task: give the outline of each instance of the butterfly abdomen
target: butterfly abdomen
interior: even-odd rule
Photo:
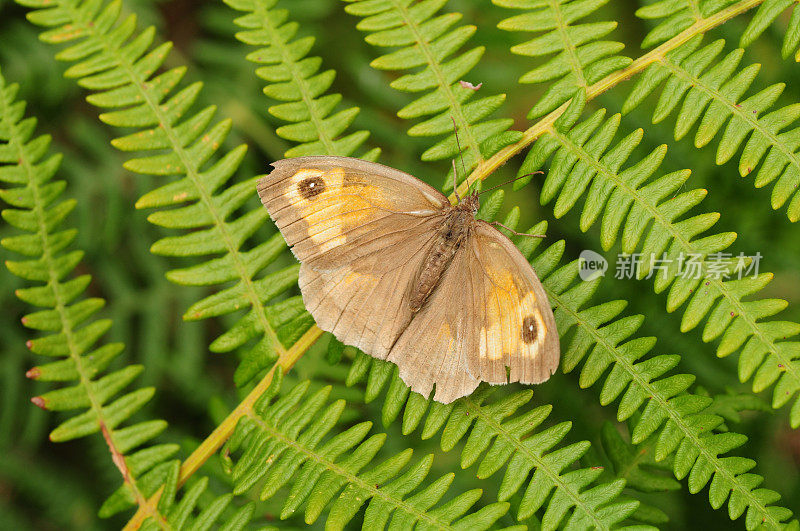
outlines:
[[[443,223],[436,236],[434,242],[428,251],[411,286],[409,301],[411,312],[415,313],[421,309],[438,284],[443,275],[449,266],[457,250],[464,240],[468,232],[470,224],[473,218],[471,212],[463,209],[454,208],[444,219]]]

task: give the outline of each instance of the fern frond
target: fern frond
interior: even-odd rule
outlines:
[[[759,7],[751,19],[747,27],[740,37],[739,46],[745,48],[749,46],[779,17],[790,7],[792,12],[786,28],[780,30],[784,35],[781,52],[784,59],[794,54],[795,61],[800,60],[798,46],[800,46],[800,11],[795,9],[797,2],[790,0],[765,0]]]
[[[125,347],[120,343],[97,344],[113,324],[109,319],[98,319],[96,315],[105,304],[103,299],[83,295],[91,281],[91,275],[72,276],[83,255],[81,250],[67,250],[77,235],[76,229],[63,227],[63,222],[77,202],[59,199],[66,186],[64,180],[52,180],[61,162],[61,155],[48,155],[50,136],[44,135],[33,138],[37,120],[24,117],[25,103],[14,100],[19,86],[8,85],[0,72],[0,182],[9,185],[0,190],[0,197],[12,207],[2,210],[3,219],[22,233],[1,240],[2,247],[25,256],[25,260],[5,262],[8,270],[31,285],[16,291],[21,300],[41,309],[22,318],[22,325],[44,333],[28,342],[28,347],[36,354],[59,359],[30,369],[26,376],[41,381],[62,382],[65,386],[33,398],[32,402],[44,410],[77,412],[50,432],[50,439],[59,443],[100,432],[124,481],[119,496],[129,504],[143,499],[154,491],[150,486],[159,473],[157,464],[171,457],[179,448],[173,444],[152,445],[152,440],[167,427],[164,420],[149,420],[123,427],[124,423],[151,399],[155,391],[151,387],[125,391],[142,371],[141,365],[131,365],[106,373],[106,369]],[[109,516],[119,509],[119,504],[101,508],[100,516]]]
[[[736,393],[731,390],[719,394],[713,395],[703,388],[698,386],[696,390],[696,394],[710,397],[714,400],[706,410],[725,419],[726,425],[721,426],[720,429],[728,429],[727,423],[738,423],[742,422],[741,412],[746,411],[759,411],[766,412],[770,411],[771,406],[759,396],[745,393]]]
[[[589,447],[588,440],[559,446],[571,427],[571,422],[563,422],[538,432],[533,432],[548,416],[552,406],[546,405],[520,412],[516,411],[532,399],[532,390],[523,391],[488,404],[484,402],[491,389],[484,388],[457,404],[450,412],[432,405],[422,437],[431,434],[432,427],[446,419],[442,433],[441,445],[444,450],[450,450],[460,439],[467,437],[461,456],[462,469],[478,463],[477,476],[484,479],[505,467],[505,472],[498,495],[499,500],[505,500],[522,490],[522,496],[516,517],[521,520],[530,517],[544,506],[544,513],[541,520],[543,529],[555,529],[563,525],[567,528],[611,529],[631,515],[638,506],[638,501],[617,499],[626,483],[622,480],[606,482],[597,481],[603,469],[599,467],[572,468]]]
[[[127,169],[143,174],[177,176],[171,183],[145,194],[137,203],[137,208],[163,208],[148,217],[151,223],[173,229],[188,229],[192,232],[159,240],[150,249],[157,254],[205,259],[200,264],[168,272],[168,278],[177,284],[220,287],[219,291],[190,306],[183,319],[200,319],[247,311],[244,315],[210,345],[213,351],[224,352],[247,346],[236,380],[242,386],[275,361],[289,367],[313,342],[305,339],[318,337],[299,296],[286,298],[274,304],[269,302],[296,284],[298,266],[294,265],[267,273],[263,271],[285,251],[286,244],[277,232],[268,240],[250,245],[249,238],[264,225],[268,215],[259,205],[238,215],[253,194],[256,178],[230,184],[246,152],[245,145],[218,154],[231,128],[230,119],[210,126],[215,109],[209,106],[193,114],[188,114],[201,89],[200,83],[177,89],[186,69],[180,67],[157,74],[170,49],[169,43],[153,47],[155,31],[152,27],[136,35],[136,16],[122,16],[122,2],[65,0],[55,3],[45,0],[24,3],[36,9],[27,15],[32,22],[51,28],[40,36],[48,43],[74,43],[57,54],[57,58],[75,63],[65,73],[93,92],[87,99],[94,105],[112,110],[101,114],[101,119],[109,125],[139,130],[112,142],[117,149],[140,153],[124,165]],[[228,434],[217,432],[191,456],[181,471],[181,484],[208,456],[209,446],[218,447]],[[137,521],[154,511],[153,499],[138,501]],[[159,482],[165,479],[163,467],[156,466]],[[111,500],[119,510],[123,499]]]
[[[610,422],[604,422],[601,428],[600,437],[603,452],[611,464],[606,474],[625,480],[626,489],[638,493],[659,493],[675,491],[681,489],[681,484],[672,477],[672,471],[668,460],[656,461],[654,454],[657,437],[653,436],[638,444],[630,443],[629,432],[625,438],[620,432],[619,428]],[[631,516],[632,519],[658,526],[669,522],[669,517],[660,507],[640,501],[640,505]]]
[[[630,58],[618,54],[625,46],[619,42],[601,39],[618,27],[616,21],[589,22],[577,23],[582,19],[590,16],[598,9],[606,4],[608,0],[550,0],[546,2],[532,3],[526,0],[492,0],[494,5],[527,12],[502,20],[497,27],[502,30],[534,34],[534,38],[511,48],[511,53],[531,57],[550,58],[547,62],[527,72],[519,79],[520,83],[552,83],[529,112],[528,118],[532,119],[545,115],[570,99],[579,90],[585,90],[591,85],[608,75],[631,64]]]
[[[188,320],[203,319],[245,310],[246,314],[211,344],[211,351],[227,352],[248,344],[247,365],[236,382],[242,385],[280,356],[313,324],[298,296],[269,305],[269,301],[295,284],[299,267],[295,265],[266,274],[262,271],[285,250],[285,243],[278,234],[256,245],[247,245],[250,238],[267,220],[266,210],[258,207],[236,214],[253,195],[256,178],[230,184],[247,150],[244,144],[224,153],[218,153],[231,128],[230,119],[211,124],[215,110],[210,106],[192,114],[188,113],[202,88],[200,82],[178,89],[186,68],[179,67],[157,74],[172,46],[168,43],[153,47],[155,32],[152,27],[136,35],[136,16],[122,16],[121,2],[62,0],[56,2],[36,0],[24,3],[37,9],[27,16],[34,23],[53,28],[41,34],[44,41],[55,44],[79,41],[57,54],[57,58],[75,63],[65,73],[93,92],[87,99],[94,105],[111,110],[100,115],[101,120],[115,127],[135,128],[139,131],[112,141],[115,148],[139,154],[124,164],[128,170],[144,174],[177,177],[172,182],[146,194],[137,201],[136,208],[161,208],[147,217],[153,224],[173,229],[188,229],[193,232],[161,239],[150,248],[154,253],[168,256],[201,257],[202,263],[167,273],[171,281],[185,285],[221,287],[219,291],[190,306],[183,317]]]
[[[636,445],[651,437],[657,437],[655,459],[660,462],[672,456],[674,475],[679,479],[688,478],[690,492],[697,493],[710,482],[709,501],[712,507],[719,508],[728,500],[729,517],[736,520],[747,510],[745,522],[748,529],[752,529],[763,521],[777,527],[792,514],[787,508],[770,505],[781,497],[775,492],[757,487],[764,478],[749,471],[755,466],[755,461],[726,454],[745,443],[746,437],[723,429],[724,418],[718,414],[712,398],[687,392],[695,377],[685,374],[666,374],[678,364],[679,356],[661,355],[643,359],[654,346],[654,338],[631,338],[644,319],[641,315],[619,317],[627,303],[618,300],[586,307],[600,280],[590,282],[576,281],[579,269],[577,261],[558,267],[566,247],[562,241],[553,244],[535,257],[533,264],[554,307],[559,334],[562,338],[562,369],[570,373],[585,359],[579,378],[580,387],[589,387],[599,381],[609,368],[600,396],[600,404],[607,405],[619,399],[617,418],[621,421],[635,418],[631,441]],[[425,419],[422,438],[432,437],[461,404],[444,406],[409,391],[398,377],[393,365],[363,356],[356,359],[347,383],[353,383],[367,376],[367,399],[377,396],[389,381],[389,388],[384,402],[383,419],[386,424],[395,420],[405,406],[402,429],[404,433],[412,433]],[[524,253],[529,257],[539,242],[521,242]],[[493,472],[501,468],[511,454],[500,453],[503,460],[490,466]],[[480,441],[492,438],[495,432],[485,430],[474,436]],[[478,451],[466,460],[467,465],[472,464],[486,447],[481,444]],[[442,433],[442,447],[450,449],[454,443]],[[515,228],[515,217],[512,213],[503,223]],[[521,465],[516,461],[513,466],[507,464],[506,477]],[[498,457],[490,450],[483,458],[491,463]],[[508,437],[508,432],[499,432],[496,444]],[[531,229],[531,233],[542,234],[543,224]],[[471,410],[465,419],[481,414]],[[536,472],[530,482],[538,481]],[[512,444],[505,439],[505,449]],[[536,465],[528,463],[528,471]],[[464,437],[465,429],[457,438]]]
[[[729,6],[737,3],[737,0],[658,0],[648,5],[640,8],[635,13],[637,17],[647,20],[658,21],[653,29],[648,32],[642,43],[643,49],[671,39],[694,24],[708,18]],[[755,5],[759,2],[749,2]]]
[[[642,137],[642,130],[637,130],[612,145],[620,120],[619,114],[605,120],[603,109],[578,124],[578,117],[583,107],[583,99],[577,96],[568,109],[530,151],[520,170],[520,176],[536,170],[552,159],[541,193],[542,203],[555,199],[554,212],[558,218],[574,207],[582,195],[587,194],[580,220],[581,229],[586,230],[600,220],[602,248],[609,249],[620,234],[623,253],[644,257],[638,265],[638,278],[653,275],[655,292],[668,289],[666,310],[673,311],[686,304],[681,324],[682,331],[688,331],[705,321],[702,339],[707,342],[718,339],[717,356],[724,357],[740,350],[739,375],[742,382],[754,377],[753,390],[758,393],[774,384],[773,407],[782,407],[800,391],[800,342],[785,340],[800,333],[800,324],[783,321],[760,321],[783,310],[788,303],[777,299],[752,299],[773,277],[768,273],[727,280],[709,273],[711,259],[729,247],[736,237],[731,233],[705,234],[719,219],[717,212],[682,217],[707,194],[704,190],[680,191],[689,175],[689,171],[677,171],[653,179],[667,151],[664,146],[657,148],[637,163],[622,168]],[[689,257],[694,257],[703,274],[684,274],[678,268]],[[792,427],[800,426],[800,398],[795,398],[790,413]],[[667,261],[655,268],[655,259]]]
[[[582,309],[594,289],[584,287],[585,283],[581,282],[558,295],[548,289],[551,302],[561,310],[557,319],[560,333],[566,334],[573,325],[577,328],[564,355],[562,366],[567,373],[585,359],[579,378],[581,387],[591,387],[611,367],[600,393],[600,400],[605,406],[618,399],[617,418],[622,421],[631,418],[635,412],[642,411],[631,433],[632,443],[639,443],[651,436],[657,436],[655,459],[661,461],[673,455],[673,472],[677,479],[687,478],[689,491],[696,494],[709,484],[709,502],[716,510],[728,502],[728,514],[733,521],[746,512],[745,525],[748,530],[764,524],[777,528],[793,514],[787,508],[771,505],[781,498],[777,492],[758,487],[764,478],[751,472],[756,463],[752,460],[727,454],[745,443],[747,436],[727,431],[719,433],[725,419],[711,411],[713,400],[709,397],[688,393],[695,376],[683,374],[665,375],[680,361],[677,355],[660,355],[641,360],[654,346],[654,338],[631,338],[642,322],[643,316],[618,317],[624,307],[622,300]],[[577,274],[577,261],[570,264],[572,280]]]
[[[208,485],[208,478],[202,477],[187,487],[180,500],[176,499],[179,481],[179,466],[176,461],[168,470],[164,484],[164,492],[159,501],[158,508],[160,513],[167,516],[161,521],[151,517],[144,521],[139,529],[146,531],[153,531],[167,528],[176,530],[221,529],[228,531],[246,529],[253,518],[255,511],[255,503],[249,502],[238,507],[232,506],[235,496],[229,493],[202,501],[201,497],[209,498]]]
[[[454,129],[455,123],[466,167],[471,169],[504,147],[518,140],[522,134],[508,130],[514,120],[507,118],[486,119],[505,101],[505,94],[483,97],[470,101],[478,90],[460,84],[483,56],[485,48],[479,46],[464,52],[459,51],[476,31],[476,26],[464,25],[451,29],[461,18],[460,13],[446,13],[437,15],[447,0],[424,0],[420,2],[409,0],[345,0],[349,3],[344,10],[363,19],[355,27],[370,34],[364,39],[371,45],[383,48],[397,48],[393,52],[380,56],[371,62],[371,66],[380,70],[401,71],[414,70],[390,82],[390,86],[402,92],[425,93],[397,112],[399,117],[409,119],[426,118],[409,129],[408,134],[412,136],[436,137],[447,135],[423,153],[422,160],[454,159],[460,154]],[[444,180],[444,190],[452,189],[451,175]]]
[[[697,37],[675,52],[668,54],[648,68],[637,82],[623,108],[623,113],[635,108],[646,96],[664,84],[653,114],[653,123],[662,121],[679,107],[674,135],[677,140],[685,136],[699,120],[699,126],[693,143],[698,148],[706,145],[724,128],[717,150],[716,164],[724,164],[740,151],[739,171],[741,176],[755,175],[754,184],[757,188],[775,182],[771,199],[771,207],[776,210],[789,201],[787,215],[792,222],[800,220],[800,196],[796,193],[800,180],[799,128],[793,126],[800,115],[800,104],[793,104],[773,109],[773,105],[786,86],[782,83],[775,84],[745,98],[745,94],[757,75],[760,65],[754,64],[741,68],[740,63],[744,50],[738,49],[720,57],[726,43],[722,39],[699,48],[702,37]]]
[[[611,465],[604,475],[624,479],[626,483],[626,491],[633,491],[637,493],[654,493],[674,491],[681,488],[680,483],[667,476],[672,474],[673,459],[656,460],[656,450],[659,440],[659,434],[655,433],[637,444],[630,443],[631,433],[640,418],[638,414],[627,421],[627,429],[605,422],[602,426],[600,434],[603,451]],[[745,411],[769,411],[771,406],[754,394],[738,394],[731,392],[710,396],[706,390],[698,386],[695,390],[695,394],[712,398],[713,402],[703,410],[705,414],[715,414],[724,418],[727,423],[741,423],[741,413]],[[655,525],[663,525],[669,522],[669,516],[657,506],[641,501],[639,507],[630,518]],[[715,429],[720,432],[729,432],[729,426],[722,424]]]
[[[29,15],[35,23],[56,28],[43,34],[43,39],[55,43],[77,40],[81,42],[61,52],[58,58],[79,62],[67,71],[84,87],[100,92],[89,96],[89,101],[100,107],[125,108],[100,115],[105,122],[122,127],[155,127],[113,141],[119,150],[156,152],[125,163],[128,169],[145,174],[178,175],[178,180],[146,194],[137,203],[137,207],[170,207],[191,201],[188,206],[157,212],[148,217],[152,223],[170,228],[195,229],[191,234],[163,239],[153,245],[153,252],[166,255],[189,256],[221,255],[193,267],[171,271],[167,276],[174,282],[187,285],[215,285],[236,283],[192,305],[183,318],[196,319],[222,315],[248,308],[249,312],[211,344],[212,351],[228,351],[254,341],[256,345],[244,354],[234,379],[242,387],[277,359],[282,367],[289,368],[319,336],[299,297],[291,297],[275,304],[265,304],[295,285],[297,265],[269,274],[261,274],[286,248],[278,233],[265,242],[243,250],[247,241],[262,225],[267,213],[260,206],[239,216],[233,215],[252,194],[256,178],[222,189],[237,170],[246,150],[243,145],[219,156],[215,154],[230,129],[230,120],[209,127],[215,111],[211,106],[191,116],[185,116],[201,90],[198,83],[171,95],[186,70],[178,67],[155,76],[169,49],[168,43],[149,51],[154,35],[153,27],[135,37],[136,17],[120,18],[120,1],[102,6],[94,2],[65,1],[50,9],[50,2],[34,2],[31,7],[46,7]],[[194,472],[213,450],[224,442],[227,427],[252,404],[252,392],[236,411],[192,454],[181,469],[180,484]],[[297,102],[291,109],[296,119],[307,111],[308,116],[327,117],[320,106],[330,104],[322,99]],[[277,70],[290,67],[301,58],[292,56],[309,41],[295,41],[282,47],[287,62],[276,66]],[[332,141],[341,149],[357,147],[364,135],[360,133]],[[154,500],[148,500],[132,521],[139,522],[152,508]],[[293,26],[284,26],[278,38],[288,37]],[[325,146],[312,142],[303,147],[307,151]],[[325,127],[321,128],[330,140],[337,135]],[[306,85],[311,94],[320,88],[319,84]],[[253,4],[254,9],[267,4]]]
[[[291,488],[280,516],[284,519],[305,508],[305,522],[312,525],[329,506],[326,529],[342,529],[367,501],[364,527],[380,529],[388,523],[390,529],[410,528],[417,524],[425,528],[467,527],[471,529],[487,529],[509,510],[509,503],[497,502],[468,513],[481,495],[480,488],[465,492],[445,503],[439,503],[453,482],[454,474],[449,473],[433,481],[425,481],[433,461],[432,454],[410,465],[412,450],[406,449],[377,464],[372,464],[387,438],[385,434],[368,435],[372,423],[363,422],[335,435],[330,433],[339,421],[345,406],[343,399],[328,404],[329,386],[308,394],[309,381],[304,381],[278,398],[281,376],[279,370],[270,387],[255,405],[252,412],[241,419],[227,446],[239,455],[232,469],[234,493],[241,494],[260,484],[260,499],[268,499],[284,486]]]
[[[285,152],[286,157],[326,154],[340,156],[351,156],[368,137],[370,133],[362,130],[341,136],[357,116],[359,109],[355,106],[333,113],[341,101],[341,95],[336,93],[325,94],[335,79],[335,70],[319,71],[322,61],[319,57],[306,57],[315,42],[314,37],[294,38],[299,26],[296,22],[286,22],[289,14],[286,9],[273,9],[278,0],[224,0],[231,8],[249,13],[236,19],[235,23],[247,30],[236,33],[236,38],[249,45],[266,46],[248,54],[248,60],[260,65],[255,74],[269,83],[264,89],[266,96],[286,103],[269,106],[268,111],[277,118],[292,123],[277,128],[276,135],[298,144]],[[364,159],[375,160],[381,152],[376,148],[362,155]]]

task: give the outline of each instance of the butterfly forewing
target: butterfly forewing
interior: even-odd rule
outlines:
[[[385,358],[396,338],[412,317],[404,288],[419,268],[444,213],[450,206],[446,197],[432,187],[405,173],[374,163],[343,157],[304,157],[277,161],[273,172],[259,182],[258,191],[263,202],[302,265],[298,282],[307,308],[322,329],[331,332],[341,341],[379,358]]]
[[[267,176],[259,181],[258,192],[263,203],[298,259],[317,269],[329,269],[344,266],[357,258],[388,247],[393,242],[384,240],[408,227],[421,224],[450,206],[445,196],[428,185],[407,174],[379,164],[343,157],[302,157],[277,161],[272,165],[276,168]]]

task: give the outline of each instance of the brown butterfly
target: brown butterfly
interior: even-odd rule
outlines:
[[[413,390],[427,397],[435,384],[435,400],[446,403],[471,393],[482,380],[496,385],[510,382],[539,383],[548,379],[558,366],[560,349],[554,317],[543,288],[534,271],[513,243],[489,223],[474,218],[480,202],[473,192],[453,207],[442,193],[407,173],[379,164],[348,157],[318,156],[279,160],[273,164],[274,170],[257,183],[259,196],[300,263],[299,284],[306,307],[322,330],[374,357],[398,364],[400,377]]]

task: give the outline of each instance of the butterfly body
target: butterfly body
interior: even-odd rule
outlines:
[[[274,170],[258,182],[258,194],[301,265],[298,282],[306,307],[321,328],[372,356],[398,364],[400,377],[415,391],[427,396],[435,386],[434,400],[447,403],[472,392],[482,380],[496,385],[509,382],[538,383],[548,379],[558,366],[560,347],[554,318],[545,293],[529,263],[509,239],[487,223],[475,218],[479,199],[472,193],[453,206],[442,193],[408,174],[392,168],[352,158],[327,156],[286,159],[273,163]]]
[[[474,217],[478,209],[478,200],[476,195],[470,195],[465,200],[454,206],[447,208],[441,227],[437,230],[437,236],[426,256],[418,273],[410,287],[410,309],[414,313],[420,310],[438,284],[459,248],[468,236],[471,226],[476,221]]]

